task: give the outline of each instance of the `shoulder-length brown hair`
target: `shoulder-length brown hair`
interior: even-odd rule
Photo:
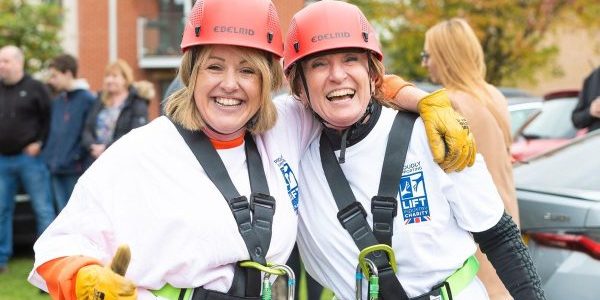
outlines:
[[[168,97],[165,109],[165,114],[173,120],[185,128],[191,130],[202,130],[206,125],[202,119],[194,100],[194,90],[200,66],[206,61],[213,47],[209,46],[196,46],[186,51],[183,55],[178,75],[183,84],[183,88]],[[242,57],[254,68],[259,72],[261,80],[260,108],[249,124],[247,130],[254,134],[259,134],[268,130],[274,126],[277,116],[276,108],[271,99],[271,93],[281,87],[283,74],[282,68],[278,61],[272,55],[260,50],[243,47],[239,47],[242,51]]]

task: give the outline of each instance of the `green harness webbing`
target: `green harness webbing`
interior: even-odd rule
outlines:
[[[159,290],[151,290],[152,294],[158,297],[163,298],[167,300],[191,300],[192,290],[194,289],[188,288],[184,289],[176,288],[171,285],[167,283]],[[182,291],[184,291],[183,293],[182,295]]]
[[[470,256],[465,262],[462,267],[458,269],[444,281],[449,285],[451,291],[454,295],[458,295],[461,291],[469,285],[476,276],[479,269],[479,263],[475,257],[476,256]],[[449,299],[446,288],[442,288],[442,295],[445,300]]]

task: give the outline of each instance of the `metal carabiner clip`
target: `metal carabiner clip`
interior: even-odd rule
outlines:
[[[367,258],[363,258],[358,264],[356,270],[356,291],[355,295],[357,300],[362,300],[362,279],[365,278],[367,279],[369,283],[368,292],[369,296],[369,300],[374,300],[378,299],[379,289],[378,270],[374,262]],[[361,265],[366,265],[370,271],[363,275],[362,269]]]
[[[275,265],[271,267],[277,270],[281,270],[285,272],[287,276],[287,290],[288,300],[294,300],[295,298],[295,287],[296,283],[295,274],[291,268],[289,266],[285,265]]]
[[[295,286],[296,282],[295,275],[293,271],[289,266],[285,265],[281,265],[270,263],[268,262],[266,266],[253,261],[244,261],[239,263],[241,267],[252,268],[259,270],[265,274],[261,283],[262,287],[262,293],[261,300],[271,300],[272,296],[272,285],[270,280],[270,276],[273,275],[279,276],[283,275],[287,275],[288,300],[294,300],[295,296]]]

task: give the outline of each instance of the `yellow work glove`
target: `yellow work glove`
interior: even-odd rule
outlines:
[[[131,254],[128,246],[122,244],[118,249],[114,257],[110,268],[98,265],[89,265],[82,268],[78,271],[76,278],[76,296],[78,300],[133,300],[137,299],[137,293],[135,285],[124,277],[127,267],[129,263]]]
[[[418,112],[423,120],[430,147],[435,161],[447,172],[460,171],[466,167],[474,165],[476,150],[474,138],[465,119],[453,109],[451,102],[443,88],[428,95],[418,102]]]

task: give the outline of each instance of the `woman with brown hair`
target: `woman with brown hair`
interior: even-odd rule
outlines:
[[[88,115],[82,137],[82,146],[89,151],[92,158],[96,159],[113,143],[121,137],[133,129],[145,125],[148,121],[148,103],[151,97],[153,89],[140,89],[134,87],[135,83],[132,68],[123,60],[120,59],[107,65],[105,69],[103,84],[103,89],[100,93],[98,99]]]
[[[478,262],[474,255],[478,246],[488,255],[502,281],[516,299],[546,299],[530,255],[511,216],[505,213],[503,203],[481,155],[477,154],[473,165],[460,172],[447,173],[433,161],[423,117],[389,109],[395,106],[382,96],[383,54],[376,40],[376,33],[358,7],[342,1],[320,1],[308,5],[293,16],[285,43],[284,68],[294,96],[310,110],[322,124],[320,137],[312,141],[300,161],[300,181],[303,203],[299,208],[298,247],[308,273],[335,293],[338,299],[351,299],[369,293],[370,299],[378,292],[384,300],[396,299],[407,300],[452,299],[460,300],[489,299],[486,290],[477,276]],[[362,275],[378,278],[378,285],[362,284]],[[443,91],[437,91],[425,99],[448,99]],[[367,268],[364,259],[370,259],[373,267]]]

